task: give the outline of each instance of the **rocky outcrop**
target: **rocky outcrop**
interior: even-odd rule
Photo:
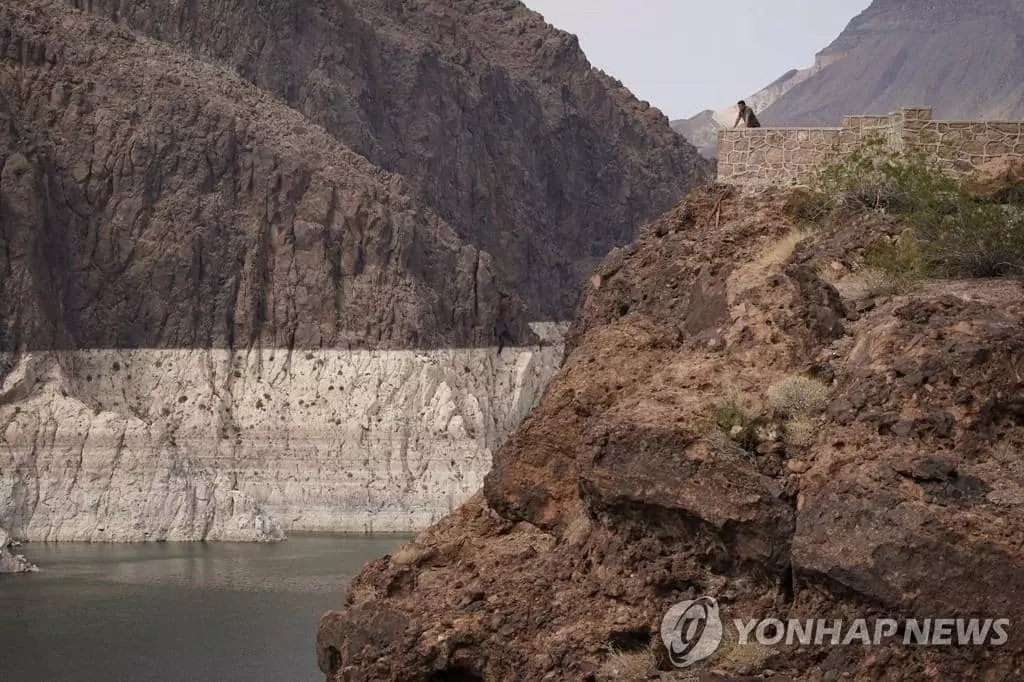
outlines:
[[[21,0],[0,4],[0,436],[0,524],[32,540],[275,539],[285,530],[409,530],[437,520],[479,488],[493,452],[533,404],[560,359],[559,318],[567,318],[584,275],[611,245],[627,242],[639,220],[661,211],[707,174],[707,165],[669,130],[666,118],[587,63],[576,42],[515,1],[307,3],[292,0],[167,3]]]
[[[584,273],[611,244],[627,241],[638,219],[664,209],[707,170],[690,148],[673,137],[663,117],[589,65],[572,37],[554,30],[518,3],[335,3],[326,8],[290,1],[174,4],[21,0],[0,7],[0,423],[6,449],[0,464],[0,521],[30,540],[275,539],[283,529],[398,530],[422,526],[448,511],[479,487],[493,451],[531,406],[560,357],[558,334],[544,341],[526,320],[565,317]]]
[[[9,573],[21,573],[34,572],[38,571],[38,567],[30,563],[23,555],[15,554],[12,550],[12,540],[9,533],[0,526],[0,574]]]
[[[1024,324],[1022,289],[1015,281],[933,282],[910,294],[875,296],[858,267],[874,242],[900,234],[904,226],[883,215],[837,216],[814,232],[804,232],[794,217],[802,198],[792,190],[707,187],[644,229],[638,242],[612,252],[598,268],[567,337],[566,360],[534,410],[497,454],[482,494],[393,554],[368,565],[352,585],[345,610],[326,612],[317,631],[318,664],[329,680],[528,679],[621,679],[622,656],[638,656],[640,673],[625,679],[675,678],[659,634],[662,617],[674,603],[704,595],[718,598],[724,618],[1006,618],[1016,624],[1024,616],[1022,538],[1024,484],[1015,455],[1024,436]],[[772,674],[794,680],[1018,678],[1024,639],[1011,630],[1004,646],[904,647],[900,639],[876,647],[725,644],[712,658],[685,673],[726,677]]]
[[[817,56],[831,63],[788,91],[764,111],[761,121],[765,126],[806,126],[837,125],[845,114],[884,115],[903,106],[924,105],[932,106],[938,119],[969,120],[981,118],[1008,120],[1024,118],[1024,85],[1017,76],[1024,68],[1024,55],[1018,46],[1018,37],[1024,29],[1024,8],[1015,0],[992,0],[982,3],[966,3],[953,0],[876,0],[863,12],[852,20],[838,38]]]
[[[449,223],[462,239],[476,248],[500,256],[492,263],[500,283],[527,303],[532,321],[569,319],[580,284],[608,249],[632,240],[636,225],[664,211],[707,175],[709,168],[691,146],[673,136],[663,113],[638,101],[624,86],[591,67],[574,36],[555,30],[520,2],[503,0],[338,1],[318,4],[293,0],[198,0],[183,5],[115,0],[72,0],[71,4],[228,68],[283,102],[375,164],[406,179],[410,194]]]
[[[972,195],[978,198],[991,201],[1008,202],[1021,201],[1024,197],[1024,158],[1006,156],[993,159],[975,169],[964,177],[963,182],[964,189]]]
[[[4,241],[3,350],[138,348],[438,348],[522,342],[533,338],[514,300],[496,285],[491,256],[463,242],[445,222],[412,200],[402,179],[380,170],[298,114],[221,67],[202,62],[110,23],[43,2],[2,7],[0,99]]]

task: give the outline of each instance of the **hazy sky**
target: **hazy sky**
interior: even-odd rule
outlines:
[[[660,108],[671,119],[686,118],[706,108],[719,109],[764,87],[790,69],[811,66],[814,54],[829,44],[853,17],[870,5],[870,0],[524,0],[525,4],[544,15],[548,22],[577,36],[592,64],[622,81],[634,94]]]

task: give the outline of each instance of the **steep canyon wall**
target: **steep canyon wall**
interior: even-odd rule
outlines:
[[[530,409],[560,360],[562,330],[586,273],[610,246],[629,241],[635,229],[705,179],[708,167],[657,112],[589,64],[575,41],[517,2],[306,3],[295,0],[167,3],[41,0],[0,3],[0,526],[31,540],[265,540],[289,530],[410,530],[430,523],[479,489],[495,449]]]

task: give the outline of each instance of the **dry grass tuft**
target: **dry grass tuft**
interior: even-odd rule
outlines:
[[[922,282],[920,277],[904,273],[891,272],[877,268],[866,268],[860,273],[863,279],[865,292],[871,297],[880,297],[904,295],[913,291],[919,287]]]
[[[566,542],[571,546],[579,546],[584,544],[588,539],[590,535],[592,522],[586,515],[582,513],[571,521],[566,528],[563,536]]]
[[[713,428],[708,434],[706,441],[713,452],[719,455],[730,457],[749,457],[753,455],[746,450],[727,433],[719,428]]]
[[[794,228],[788,234],[769,245],[758,261],[758,265],[762,267],[769,267],[783,264],[789,260],[798,244],[813,233],[810,230]]]
[[[602,665],[597,674],[597,680],[644,680],[656,672],[656,661],[652,650],[647,649],[636,651],[613,651]]]

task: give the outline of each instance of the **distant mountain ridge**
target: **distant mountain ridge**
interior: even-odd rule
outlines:
[[[936,119],[1024,119],[1024,2],[1020,0],[987,0],[981,3],[950,0],[877,0],[852,20],[839,36],[816,55],[814,67],[790,71],[762,90],[744,98],[756,111],[763,125],[780,127],[837,125],[846,114],[885,114],[911,104],[932,106]],[[709,159],[717,156],[717,131],[720,126],[731,126],[736,117],[734,103],[717,111],[706,110],[689,119],[673,121],[671,125]]]
[[[1020,0],[987,0],[981,3],[950,0],[875,0],[866,10],[852,20],[838,38],[818,54],[827,65],[777,98],[763,113],[762,123],[775,126],[836,125],[845,114],[884,114],[906,105],[931,105],[937,118],[958,119],[1012,119],[1024,117],[1024,3]]]

